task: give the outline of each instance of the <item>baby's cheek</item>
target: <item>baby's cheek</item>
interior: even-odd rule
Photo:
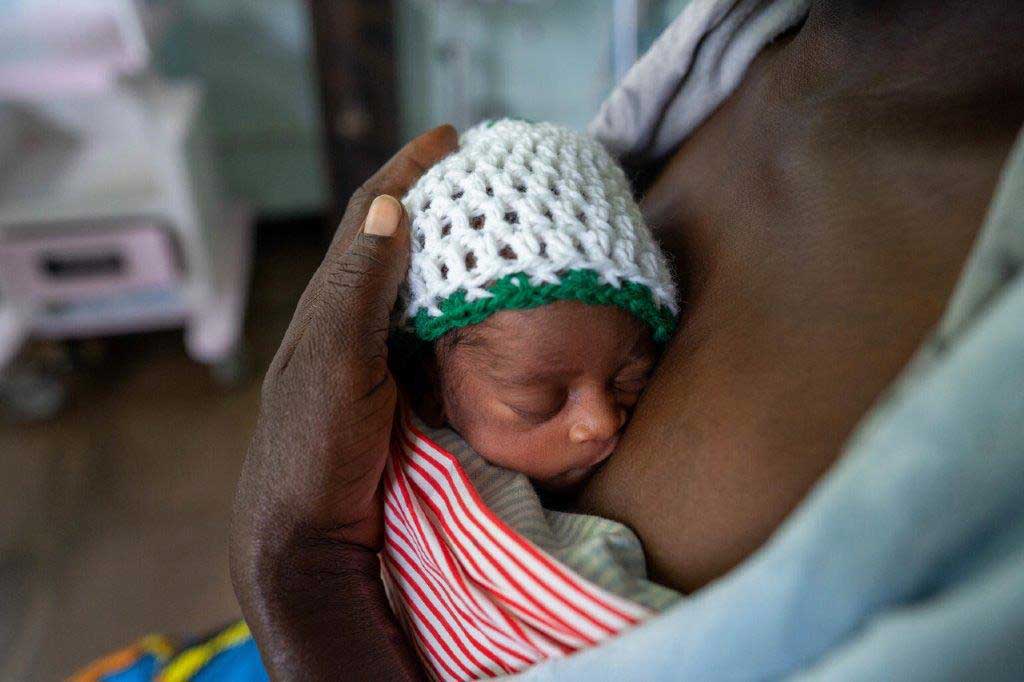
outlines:
[[[451,423],[469,445],[489,463],[540,479],[551,477],[573,466],[568,460],[569,447],[567,429],[555,420],[533,427],[520,423],[500,398],[485,391],[474,393],[469,390],[470,397],[451,403],[455,408],[449,415]],[[472,390],[471,384],[464,387]]]
[[[562,461],[564,449],[557,446],[553,435],[545,435],[542,429],[533,429],[528,432],[506,429],[493,429],[488,433],[477,434],[469,443],[483,458],[492,464],[523,473],[534,478],[546,478],[563,471],[566,467]]]

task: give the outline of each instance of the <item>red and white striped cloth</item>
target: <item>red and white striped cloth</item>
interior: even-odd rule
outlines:
[[[439,680],[477,680],[510,674],[550,658],[565,656],[596,644],[653,615],[650,609],[615,595],[582,578],[508,526],[483,503],[456,457],[433,442],[405,417],[394,441],[385,474],[385,546],[381,555],[383,578],[393,607],[432,676]]]

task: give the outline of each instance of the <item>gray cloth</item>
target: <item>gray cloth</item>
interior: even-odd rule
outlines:
[[[765,45],[805,18],[811,0],[693,0],[664,32],[611,93],[587,130],[603,143],[613,155],[627,162],[645,162],[665,156],[706,119],[737,86],[750,63]]]
[[[484,503],[501,519],[521,535],[580,575],[607,591],[659,612],[681,598],[678,593],[647,580],[644,554],[640,542],[632,531],[620,523],[594,516],[548,510],[544,508],[528,477],[523,474],[489,464],[450,429],[432,429],[417,422],[417,427],[440,446],[455,455]]]

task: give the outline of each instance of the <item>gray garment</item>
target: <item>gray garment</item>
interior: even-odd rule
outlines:
[[[737,86],[750,63],[765,45],[804,19],[811,0],[693,0],[627,74],[606,100],[587,129],[615,155],[626,162],[644,162],[664,157],[702,123]]]
[[[629,528],[611,520],[588,515],[546,510],[526,475],[489,464],[450,429],[432,429],[418,422],[416,426],[438,444],[456,457],[483,501],[496,515],[516,531],[578,574],[607,591],[640,604],[655,611],[660,611],[678,601],[680,594],[647,580],[644,554],[639,540]]]

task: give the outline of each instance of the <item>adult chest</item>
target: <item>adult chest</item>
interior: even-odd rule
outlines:
[[[647,193],[643,206],[651,226],[675,260],[683,282],[684,310],[679,331],[669,346],[615,456],[587,487],[580,501],[583,509],[628,523],[644,541],[653,577],[679,589],[692,590],[721,575],[761,544],[831,464],[858,420],[902,368],[941,313],[982,219],[1009,141],[956,130],[955,121],[914,124],[914,112],[861,105],[856,98],[833,100],[782,96],[768,57],[756,63],[743,86],[678,150]]]

